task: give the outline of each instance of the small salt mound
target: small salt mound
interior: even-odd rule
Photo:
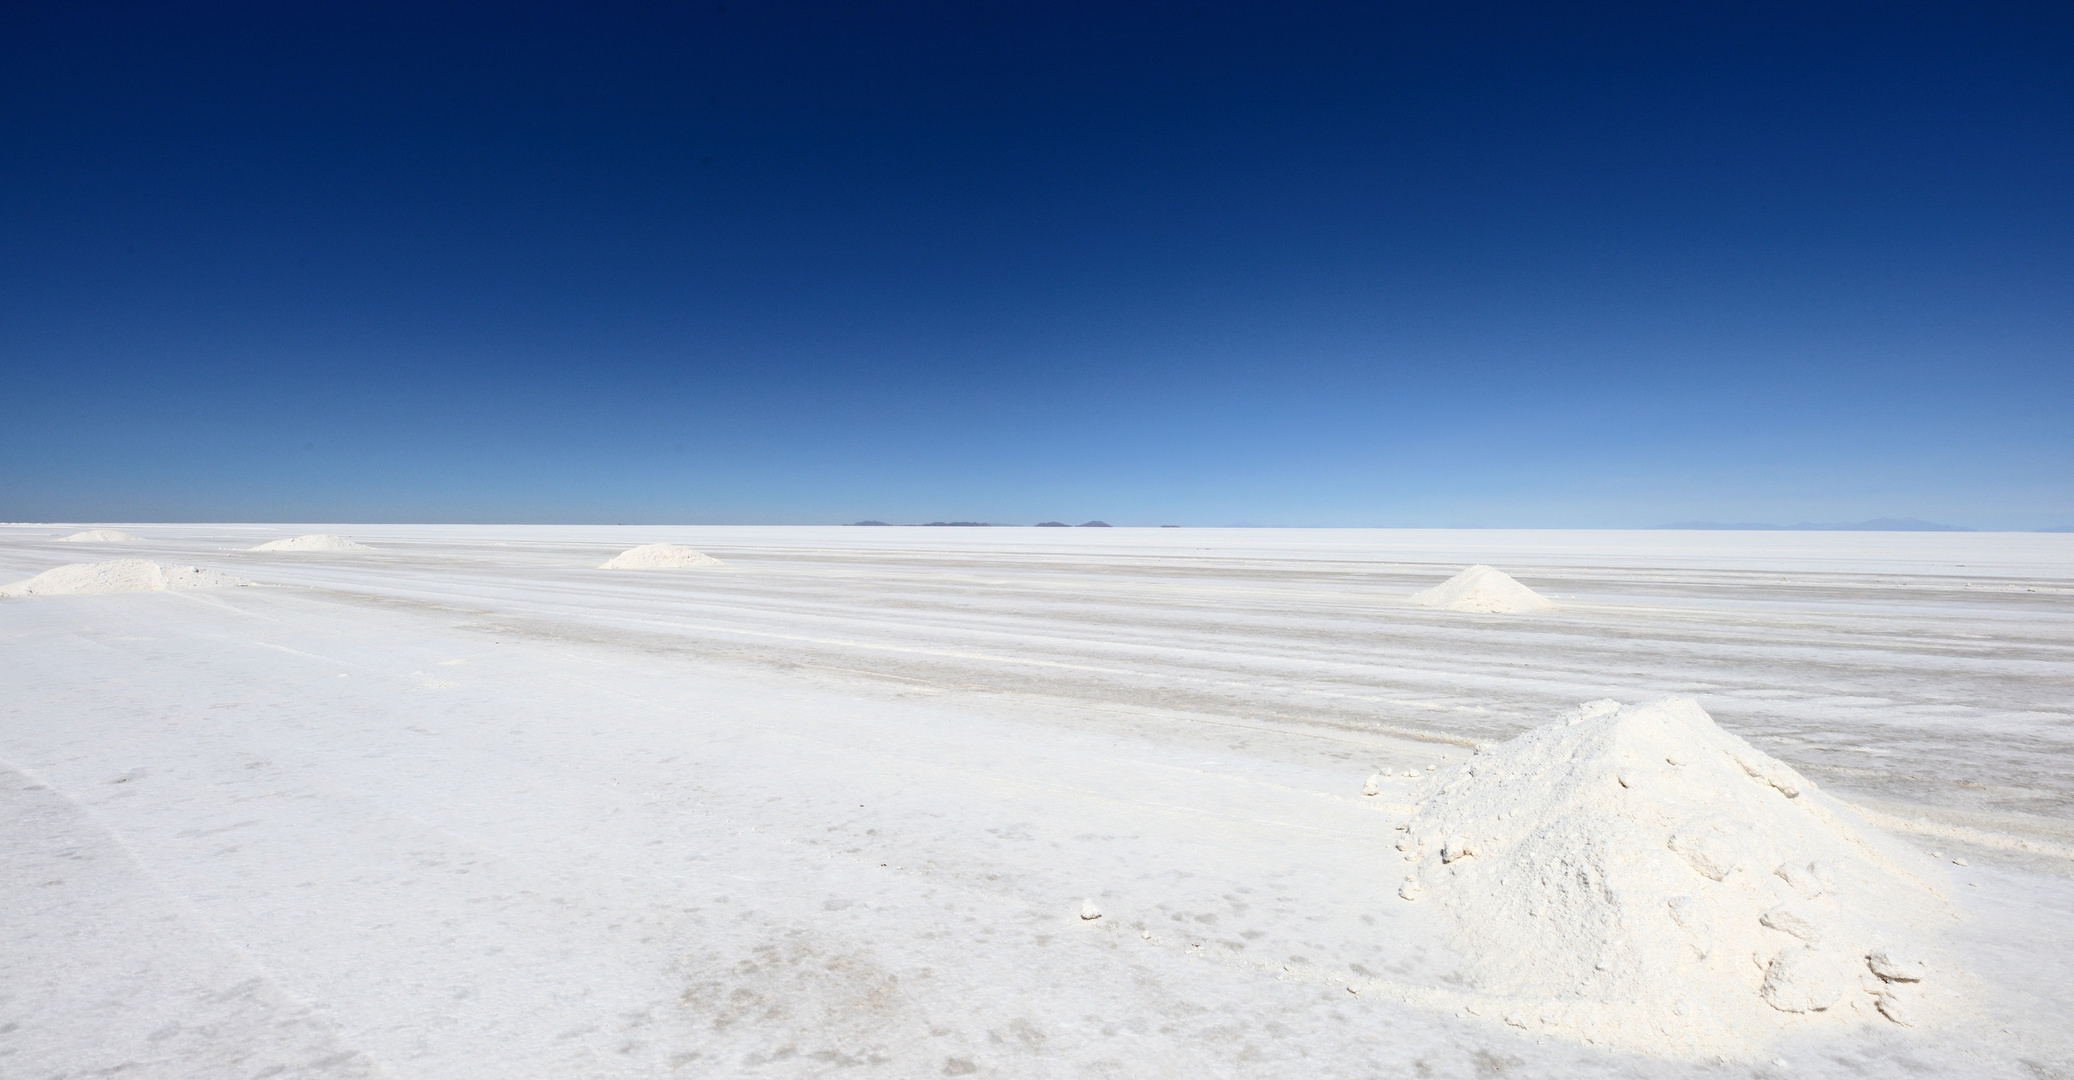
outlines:
[[[664,543],[656,543],[639,546],[628,550],[602,564],[601,569],[670,569],[721,566],[721,561],[689,547]]]
[[[344,551],[371,550],[368,545],[361,544],[344,537],[322,534],[312,534],[267,542],[249,549],[253,551]]]
[[[1414,594],[1410,599],[1414,604],[1450,610],[1483,613],[1519,613],[1550,608],[1555,605],[1503,572],[1481,564],[1471,566],[1439,586]]]
[[[95,529],[79,532],[60,538],[58,542],[89,543],[114,543],[141,542],[143,538],[122,531],[109,529]]]
[[[123,559],[97,563],[72,564],[55,568],[29,579],[0,587],[0,596],[11,597],[96,594],[242,586],[253,583],[221,572],[193,566],[163,566],[148,560]]]
[[[1488,1009],[1518,1027],[1654,1053],[1687,1056],[1752,1053],[1791,1031],[1848,1024],[1920,1023],[1955,1004],[1960,978],[1947,964],[1932,961],[1937,926],[1953,918],[1934,864],[1875,832],[1793,770],[1718,727],[1694,701],[1674,697],[1648,706],[1597,701],[1440,773],[1398,845],[1417,870],[1397,894],[1434,907],[1468,961],[1463,974],[1477,991],[1495,999]]]

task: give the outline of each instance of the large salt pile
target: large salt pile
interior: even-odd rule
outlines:
[[[290,538],[285,538],[258,545],[248,550],[265,552],[272,551],[344,551],[371,550],[368,545],[361,544],[344,537],[324,534],[313,534]]]
[[[1672,698],[1646,706],[1599,701],[1441,772],[1398,843],[1410,865],[1397,895],[1435,908],[1469,962],[1462,973],[1495,1015],[1519,1028],[1672,1055],[1748,1054],[1793,1031],[1846,1024],[1923,1024],[1954,1007],[1961,979],[1935,952],[1939,927],[1954,918],[1934,863],[1882,836],[1788,767],[1722,729],[1691,699]]]
[[[1469,567],[1439,586],[1414,594],[1410,599],[1414,604],[1457,611],[1512,614],[1551,608],[1553,604],[1503,572],[1480,564]]]
[[[109,529],[95,529],[83,531],[59,538],[59,542],[85,543],[115,543],[140,542],[143,538],[122,531]]]
[[[721,561],[689,547],[664,543],[653,543],[632,548],[600,565],[601,569],[670,569],[721,566]]]
[[[0,596],[11,597],[93,594],[243,586],[253,583],[218,571],[192,566],[163,566],[148,560],[123,559],[98,563],[72,564],[58,567],[26,580],[0,586]]]

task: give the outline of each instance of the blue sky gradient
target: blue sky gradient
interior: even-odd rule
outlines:
[[[19,520],[355,520],[820,523],[872,518],[1199,524],[1589,526],[1914,517],[1999,529],[2074,525],[2074,18],[2064,6],[1692,9],[1470,5],[707,4],[650,6],[56,5],[17,11],[0,47],[0,355],[10,407],[0,434],[0,518]]]

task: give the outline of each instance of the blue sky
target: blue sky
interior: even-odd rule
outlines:
[[[1636,526],[1675,520],[1843,521],[1895,515],[2010,529],[2074,524],[2074,64],[2074,21],[2063,7],[1656,8],[1447,5],[703,4],[645,6],[55,5],[16,13],[0,51],[0,355],[10,407],[0,431],[0,518],[19,520],[422,520],[820,523],[872,518],[1353,525]]]

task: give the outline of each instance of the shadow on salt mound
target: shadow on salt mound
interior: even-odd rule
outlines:
[[[669,569],[715,567],[723,565],[721,561],[689,547],[664,543],[655,543],[632,548],[600,565],[600,569]]]
[[[373,550],[367,545],[361,544],[344,537],[322,534],[313,534],[267,542],[247,550],[258,552],[285,551],[350,551]]]
[[[58,542],[85,543],[118,543],[141,542],[144,538],[118,530],[106,529],[95,529],[75,533],[58,539]]]
[[[1415,594],[1409,599],[1415,604],[1448,610],[1483,613],[1521,613],[1555,607],[1552,603],[1503,572],[1480,564],[1469,567],[1439,586]]]
[[[193,566],[162,566],[149,560],[123,559],[97,563],[71,564],[55,568],[29,579],[0,587],[0,597],[10,597],[99,594],[247,586],[254,583],[217,571]]]
[[[1396,894],[1434,909],[1467,961],[1463,973],[1490,1004],[1479,1011],[1529,1031],[1677,1057],[1756,1054],[1783,1037],[1829,1028],[1931,1022],[1959,1012],[1968,980],[1938,954],[1939,927],[1955,918],[1936,863],[1878,833],[1785,765],[1722,729],[1692,699],[1672,698],[1646,706],[1597,701],[1439,773],[1398,845],[1414,868]]]

